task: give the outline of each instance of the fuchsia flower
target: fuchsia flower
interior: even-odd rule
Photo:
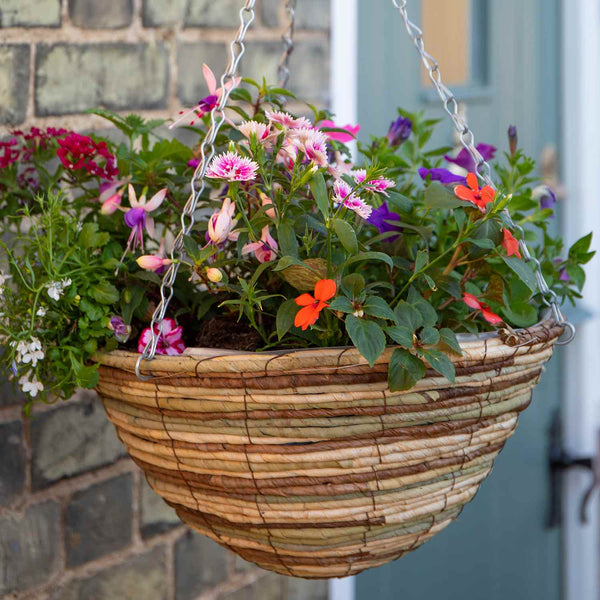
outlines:
[[[99,195],[98,200],[101,204],[101,214],[106,215],[110,215],[117,211],[120,207],[122,198],[125,188],[124,184],[126,180],[117,180],[102,183],[99,188],[100,195]]]
[[[148,202],[143,194],[138,201],[133,185],[129,184],[128,189],[129,202],[131,207],[124,215],[124,222],[132,229],[127,245],[126,251],[134,249],[139,245],[143,251],[144,247],[143,240],[143,228],[151,238],[154,234],[154,220],[147,215],[158,208],[164,200],[168,189],[164,188],[157,192]]]
[[[203,64],[203,74],[209,91],[209,95],[199,100],[198,105],[187,111],[180,111],[179,116],[168,128],[172,129],[187,119],[191,119],[188,125],[193,125],[197,119],[201,118],[207,113],[211,112],[218,104],[223,92],[223,88],[217,88],[217,84],[215,76],[210,68],[205,64]],[[241,79],[236,77],[235,82],[229,81],[225,84],[225,89],[229,89],[238,85]]]
[[[361,128],[358,124],[354,126],[347,124],[344,126],[340,126],[330,120],[323,120],[316,125],[320,128],[343,129],[348,133],[328,131],[323,133],[331,140],[339,141],[343,143],[349,142],[355,139],[357,134]]]
[[[333,185],[333,200],[336,205],[344,204],[344,206],[358,214],[362,219],[368,219],[372,212],[373,208],[367,204],[359,197],[352,193],[352,189],[344,180],[336,180]]]
[[[232,230],[238,221],[233,219],[235,211],[235,207],[230,198],[226,198],[223,202],[220,210],[214,212],[210,218],[208,224],[207,237],[213,244],[218,245],[222,244],[229,239],[235,239],[231,237],[233,235]],[[237,239],[237,234],[234,238]]]
[[[116,159],[110,152],[105,141],[96,142],[90,137],[71,132],[63,138],[58,140],[58,146],[57,155],[62,163],[67,169],[74,170],[84,170],[89,174],[105,179],[110,180],[117,175]]]
[[[212,160],[206,171],[206,176],[211,178],[224,179],[231,182],[236,181],[250,181],[255,179],[258,164],[250,159],[241,156],[235,152],[228,152],[216,156]]]
[[[159,335],[156,353],[166,355],[178,355],[184,353],[185,347],[182,337],[182,326],[177,326],[175,320],[170,318],[165,318],[157,325],[154,328],[155,333]],[[143,330],[138,342],[138,352],[142,353],[152,338],[152,333],[150,327]]]
[[[381,193],[387,196],[389,195],[386,190],[395,186],[395,182],[388,178],[378,178],[368,181],[364,186],[367,191],[377,193]],[[354,178],[357,183],[364,183],[366,176],[366,169],[357,169],[352,172]]]
[[[258,261],[261,263],[267,262],[275,259],[278,248],[278,244],[270,234],[268,225],[262,229],[261,241],[249,243],[244,246],[242,250],[242,254],[245,254],[253,252]]]

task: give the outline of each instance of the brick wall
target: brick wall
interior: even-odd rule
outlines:
[[[172,511],[150,490],[139,471],[127,457],[93,392],[80,394],[66,403],[35,408],[32,419],[21,415],[22,400],[8,385],[0,386],[0,598],[55,600],[209,600],[326,600],[327,583],[296,580],[264,572],[181,525]],[[205,95],[199,67],[205,61],[217,72],[223,71],[241,0],[0,0],[0,135],[14,128],[57,126],[78,129],[105,127],[104,122],[84,112],[99,105],[123,112],[134,111],[155,117],[170,117]],[[320,105],[328,103],[328,0],[298,0],[298,44],[292,59],[291,89]],[[248,37],[248,49],[242,63],[242,75],[275,81],[276,67],[281,50],[280,37],[285,21],[284,9],[277,0],[257,0],[257,19]]]

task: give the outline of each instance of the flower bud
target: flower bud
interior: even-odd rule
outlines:
[[[211,267],[207,267],[206,270],[206,275],[210,282],[216,283],[220,282],[223,278],[223,274],[221,270],[217,268]]]
[[[518,141],[517,130],[516,126],[512,125],[508,127],[508,134],[510,154],[512,156],[516,155]]]
[[[101,214],[106,215],[111,215],[119,209],[121,202],[122,197],[122,193],[116,193],[111,196],[105,201],[103,203],[101,207]]]
[[[230,232],[236,223],[232,218],[235,211],[235,205],[231,204],[231,199],[227,198],[224,201],[220,210],[216,212],[209,218],[207,235],[214,244],[221,244],[227,241]]]
[[[137,264],[143,269],[151,271],[156,271],[162,267],[167,266],[172,263],[171,259],[165,258],[155,255],[143,255],[136,259]]]
[[[391,123],[391,124],[387,134],[388,143],[390,147],[396,147],[400,145],[409,138],[412,131],[412,122],[407,118],[401,116]]]
[[[262,192],[259,192],[259,198],[260,196],[262,206],[265,207],[269,205],[273,205],[272,199],[268,196]],[[275,210],[272,208],[268,208],[270,209],[265,210],[265,215],[274,220],[276,217]]]

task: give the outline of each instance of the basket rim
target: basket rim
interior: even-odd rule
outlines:
[[[262,352],[252,351],[238,351],[229,349],[188,347],[181,355],[156,355],[154,359],[142,367],[142,372],[146,374],[171,372],[197,374],[201,373],[232,372],[283,371],[300,362],[317,366],[368,366],[367,362],[354,346],[338,346],[272,350]],[[479,362],[482,349],[487,354],[491,353],[498,358],[516,353],[530,352],[533,345],[553,343],[561,334],[562,330],[551,317],[547,317],[527,328],[457,335],[464,356],[452,355],[453,362]],[[91,359],[103,366],[112,367],[134,372],[140,354],[134,351],[117,349],[107,352],[97,352]],[[374,364],[388,364],[393,351],[397,346],[388,346]],[[508,335],[515,337],[512,343],[505,343]],[[522,339],[526,343],[521,346]]]

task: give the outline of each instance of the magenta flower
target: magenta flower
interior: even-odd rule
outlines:
[[[126,251],[134,249],[139,245],[144,251],[143,236],[144,227],[151,238],[154,234],[154,220],[147,215],[158,208],[164,200],[168,189],[164,188],[157,192],[148,202],[143,194],[138,201],[133,185],[129,184],[128,189],[130,208],[124,215],[124,220],[126,224],[132,230],[128,241]]]
[[[359,197],[352,193],[352,189],[344,180],[336,180],[333,185],[333,200],[336,205],[342,204],[347,208],[353,211],[364,219],[368,219],[372,212],[372,207],[367,204]]]
[[[328,120],[323,120],[316,125],[320,128],[343,129],[348,133],[328,131],[324,132],[329,139],[339,141],[343,143],[349,142],[355,139],[357,134],[361,128],[358,124],[354,126],[347,124],[343,127],[335,124],[335,122]]]
[[[207,113],[211,112],[218,104],[223,92],[223,88],[217,88],[217,84],[216,79],[211,69],[205,64],[203,64],[203,74],[209,91],[209,95],[201,99],[195,107],[187,111],[180,111],[179,116],[169,127],[170,129],[175,127],[190,118],[189,125],[193,125],[197,119],[202,118]],[[229,89],[238,85],[241,78],[236,78],[235,82],[229,81],[225,84],[225,89]]]
[[[464,147],[454,159],[448,155],[444,156],[445,160],[458,166],[464,169],[468,172],[475,172],[476,166],[474,161],[468,151]],[[481,143],[475,146],[485,161],[493,159],[497,149],[493,146],[488,144]]]
[[[185,347],[182,337],[182,326],[177,326],[175,320],[170,318],[165,318],[157,325],[154,328],[155,333],[159,335],[156,353],[166,355],[178,355],[184,353]],[[143,330],[138,342],[138,352],[142,353],[152,338],[152,333],[150,327]]]
[[[211,178],[220,179],[224,179],[231,182],[236,181],[250,181],[255,179],[258,164],[250,159],[241,156],[235,152],[228,152],[215,156],[206,170],[206,176]]]
[[[242,254],[254,253],[257,260],[261,263],[267,262],[275,259],[278,248],[278,244],[270,234],[268,226],[265,226],[262,231],[260,242],[254,242],[246,244],[242,249]]]
[[[388,196],[386,189],[395,187],[395,182],[388,178],[376,178],[368,181],[364,186],[367,191],[377,193],[381,193]],[[354,178],[357,183],[363,183],[366,178],[366,169],[357,169],[352,172]]]

